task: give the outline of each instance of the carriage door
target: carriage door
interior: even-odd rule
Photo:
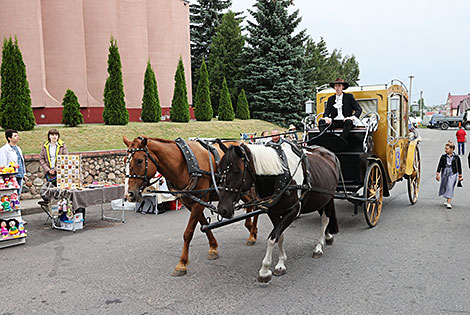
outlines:
[[[403,96],[399,94],[392,94],[388,100],[387,123],[388,124],[387,143],[390,146],[388,151],[389,156],[387,156],[389,176],[390,176],[392,181],[396,180],[399,176],[399,171],[402,166],[401,164],[402,156],[403,152],[402,151],[400,138],[404,137],[406,130],[403,130],[404,126],[401,118],[403,115]]]

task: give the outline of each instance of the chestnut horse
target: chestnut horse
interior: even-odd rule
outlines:
[[[207,172],[196,179],[191,177],[186,160],[175,141],[157,138],[142,137],[136,138],[131,142],[125,135],[122,140],[128,147],[128,156],[126,160],[126,169],[126,175],[130,175],[127,185],[129,201],[135,202],[142,199],[142,190],[149,185],[149,181],[153,178],[157,171],[162,174],[174,190],[200,190],[209,189],[212,185],[211,176],[207,173],[211,172],[210,162],[212,162],[212,169],[216,171],[217,167],[214,156],[209,159],[209,153],[199,142],[193,141],[187,142],[197,161],[201,170]],[[202,225],[208,225],[204,212],[205,206],[188,197],[182,196],[181,200],[191,213],[183,236],[184,244],[179,262],[171,276],[184,276],[187,272],[189,246],[198,221]],[[253,223],[249,217],[245,222],[245,227],[251,232],[246,244],[250,246],[255,244],[257,236],[257,216],[254,216]],[[209,244],[208,260],[218,259],[217,242],[212,231],[206,232]],[[192,193],[204,202],[210,201],[211,193]],[[214,147],[221,157],[224,154],[219,145],[215,143]],[[227,142],[228,145],[237,146],[239,142]],[[244,196],[245,201],[251,200],[250,196]],[[253,209],[247,209],[248,213]]]
[[[313,256],[315,258],[322,256],[324,243],[333,244],[333,234],[338,233],[338,228],[334,204],[334,193],[338,182],[340,169],[338,160],[333,153],[321,147],[306,150],[305,166],[293,151],[290,143],[282,143],[282,149],[287,158],[287,163],[283,164],[278,152],[272,148],[256,145],[247,145],[243,144],[226,148],[223,144],[219,144],[225,153],[219,167],[222,175],[220,200],[218,206],[218,211],[223,217],[228,218],[232,217],[234,212],[234,204],[238,202],[241,193],[255,187],[256,194],[267,201],[268,207],[267,213],[273,225],[273,229],[269,235],[267,249],[258,278],[258,282],[266,282],[270,281],[272,273],[270,269],[273,247],[277,242],[279,249],[279,261],[275,268],[274,274],[279,276],[285,274],[286,270],[285,264],[287,257],[283,246],[284,236],[283,232],[293,221],[299,213],[318,211],[322,217],[322,225],[320,238],[314,247]],[[278,184],[280,179],[283,180],[282,185]],[[284,172],[288,169],[289,173]]]

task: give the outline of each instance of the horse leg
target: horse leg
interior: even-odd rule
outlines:
[[[252,223],[251,218],[247,218],[245,221],[245,227],[250,231],[250,235],[246,242],[247,247],[248,246],[252,246],[256,243],[257,237],[257,227],[258,215],[257,215],[253,217],[253,221]],[[248,213],[254,210],[254,208],[250,207],[251,208],[247,208],[246,212]]]
[[[187,266],[189,263],[189,246],[192,239],[195,228],[204,208],[203,206],[199,205],[194,205],[191,209],[190,217],[186,228],[183,235],[184,243],[182,252],[180,258],[179,262],[175,268],[171,275],[176,277],[177,276],[184,276],[187,272]]]
[[[212,232],[210,230],[205,233],[208,239],[209,245],[210,246],[207,259],[210,260],[214,260],[219,258],[217,248],[218,248],[218,244]],[[199,223],[202,225],[207,225],[208,223],[206,218],[202,213],[199,219]]]
[[[286,252],[285,252],[283,244],[284,238],[284,234],[281,234],[278,241],[279,255],[279,260],[276,266],[273,274],[277,276],[281,276],[285,274],[286,272],[285,261],[286,263],[287,257]]]
[[[283,242],[284,240],[283,233],[286,228],[291,224],[297,215],[298,211],[298,206],[296,206],[286,215],[281,218],[281,217],[272,213],[268,213],[269,216],[274,226],[274,228],[271,232],[268,238],[268,246],[266,254],[264,259],[262,263],[262,267],[259,271],[258,282],[266,283],[270,281],[272,273],[269,269],[271,265],[272,259],[272,254],[273,248],[276,242],[278,243],[280,253],[279,254],[279,261],[275,268],[275,275],[279,276],[285,274],[286,272],[285,262],[287,258],[286,252],[284,250]]]
[[[258,216],[254,216],[252,222],[251,218],[247,218],[245,221],[245,226],[250,233],[250,234],[246,242],[247,247],[248,246],[252,246],[256,243],[257,237],[257,224]],[[248,202],[252,200],[252,199],[245,196],[241,198],[244,202]],[[251,207],[246,209],[246,213],[252,212],[255,208]]]
[[[270,269],[271,264],[272,260],[272,254],[275,243],[275,239],[268,238],[267,246],[267,250],[264,258],[262,262],[262,266],[260,270],[259,271],[258,282],[265,283],[269,282],[271,280],[272,276],[272,272]]]
[[[325,244],[325,233],[329,222],[329,218],[326,214],[326,211],[323,211],[322,216],[322,217],[321,238],[317,241],[313,251],[312,257],[315,258],[320,258],[323,254],[323,248]]]

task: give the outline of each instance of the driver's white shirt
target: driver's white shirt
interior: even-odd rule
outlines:
[[[337,109],[338,115],[333,119],[336,120],[344,120],[345,117],[344,116],[342,111],[343,103],[343,94],[339,95],[341,96],[336,95],[336,100],[334,105],[333,106]]]

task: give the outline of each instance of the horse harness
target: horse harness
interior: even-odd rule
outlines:
[[[161,193],[182,194],[196,202],[197,202],[215,211],[215,206],[212,205],[193,195],[193,193],[207,193],[214,190],[215,188],[196,190],[192,190],[196,187],[198,179],[204,175],[210,175],[215,182],[214,170],[212,168],[211,153],[213,153],[217,166],[220,160],[220,157],[216,149],[199,138],[198,141],[205,149],[209,151],[209,156],[211,167],[211,172],[200,169],[197,159],[188,144],[180,137],[175,140],[175,143],[182,153],[188,167],[188,171],[191,179],[188,185],[183,190],[153,191],[156,193]],[[135,152],[142,151],[145,153],[145,175],[131,174],[126,174],[126,177],[142,179],[143,182],[139,189],[142,190],[158,181],[158,180],[151,182],[148,177],[148,160],[150,159],[154,164],[158,171],[158,163],[150,153],[146,144],[145,147],[128,149],[127,152],[129,153],[127,162],[130,167],[130,162]],[[168,187],[173,188],[171,182],[167,181]],[[144,140],[144,137],[138,137],[139,140]]]
[[[306,184],[289,185],[293,178],[289,169],[286,155],[280,144],[271,142],[265,145],[271,147],[272,147],[280,158],[283,166],[285,170],[284,173],[277,176],[275,184],[275,195],[242,205],[238,205],[234,210],[256,206],[265,209],[274,206],[280,199],[283,195],[290,196],[290,190],[296,190],[301,189],[303,192],[299,200],[290,207],[291,208],[302,202],[307,192],[317,192],[332,195],[336,192],[313,186],[313,178],[307,167],[308,163],[304,149],[297,146],[289,142],[293,151],[300,159],[294,174],[302,163],[303,165],[304,176],[306,180]],[[226,175],[233,163],[230,163],[221,175],[221,190],[238,194],[237,201],[242,193],[243,182],[245,182],[246,168],[254,179],[256,175],[252,172],[249,166],[250,161],[246,152],[242,146],[241,148],[243,153],[242,160],[244,164],[244,168],[242,176],[242,183],[239,188],[229,187],[226,186]],[[315,149],[317,146],[307,148],[310,149]]]

